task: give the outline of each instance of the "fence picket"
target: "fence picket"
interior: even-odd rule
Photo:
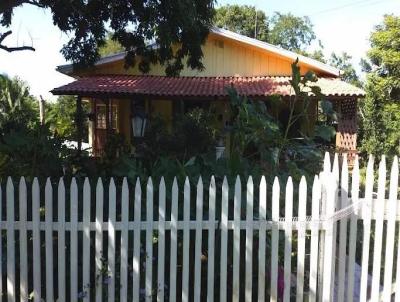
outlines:
[[[33,244],[33,284],[34,302],[41,302],[41,265],[40,248],[41,250],[40,241],[40,192],[38,180],[36,177],[33,181],[32,194],[32,210]]]
[[[318,267],[318,260],[319,230],[319,226],[314,222],[311,227],[311,235],[310,258],[310,267],[309,290],[309,302],[315,302],[317,297],[317,289]],[[317,175],[314,178],[312,190],[312,221],[318,221],[320,217],[319,213],[320,209],[321,190],[321,186],[320,181]]]
[[[158,244],[158,267],[157,272],[158,282],[157,301],[164,301],[165,291],[165,276],[164,278],[165,272],[165,267],[164,269],[165,261],[165,230],[166,208],[166,202],[165,181],[163,176],[160,181],[159,190],[159,213]]]
[[[253,219],[253,201],[254,203],[253,196],[254,195],[253,180],[251,176],[250,176],[247,183],[247,194],[246,201],[247,205],[246,210],[246,241],[245,248],[246,246],[245,255],[245,277],[246,275],[245,284],[245,301],[252,301],[252,285],[253,273],[252,269],[253,261],[253,223],[252,225]]]
[[[303,224],[299,226],[298,237],[298,244],[297,267],[297,282],[296,301],[303,301],[304,289],[304,275],[305,255],[306,233],[305,225]],[[299,187],[299,202],[298,215],[299,221],[306,221],[306,213],[307,191],[307,184],[304,175],[301,179]]]
[[[8,177],[7,184],[6,192],[7,200],[6,208],[7,226],[7,297],[8,301],[15,301],[15,241],[14,226],[13,222],[15,218],[14,207],[14,186],[11,177]]]
[[[121,221],[122,225],[121,236],[121,252],[120,275],[121,283],[120,292],[120,296],[121,302],[127,302],[128,278],[128,253],[129,241],[128,226],[129,216],[129,191],[127,179],[128,178],[124,177],[122,185],[121,202]]]
[[[45,189],[45,220],[46,224],[45,231],[45,246],[46,268],[46,301],[52,301],[54,300],[53,261],[53,225],[52,227],[53,221],[53,191],[51,182],[49,177],[47,179]]]
[[[355,263],[357,236],[357,213],[352,213],[350,220],[349,243],[348,261],[347,284],[347,301],[352,302],[354,297],[354,274],[356,262]],[[359,161],[358,156],[356,156],[353,168],[352,176],[351,199],[352,204],[357,203],[359,198]]]
[[[399,173],[398,158],[394,158],[390,172],[389,197],[386,201],[386,161],[383,155],[379,167],[377,199],[373,197],[374,179],[374,159],[370,157],[367,168],[364,199],[359,198],[360,171],[357,157],[352,174],[350,199],[349,192],[349,177],[346,156],[344,157],[339,179],[338,160],[336,154],[332,172],[328,155],[324,164],[325,169],[319,177],[315,175],[312,190],[311,219],[307,216],[307,183],[305,177],[301,178],[298,193],[298,217],[293,217],[293,182],[290,176],[285,186],[284,223],[280,215],[280,187],[278,178],[274,179],[271,198],[272,220],[267,222],[267,188],[265,176],[260,179],[259,190],[258,217],[254,217],[254,186],[252,176],[248,178],[246,186],[246,206],[242,196],[241,178],[237,175],[234,187],[233,208],[229,208],[229,185],[225,176],[221,189],[221,201],[216,201],[216,181],[212,176],[208,193],[208,212],[203,215],[204,201],[203,180],[199,177],[196,188],[195,219],[191,214],[190,180],[186,178],[183,190],[183,213],[180,212],[178,181],[174,179],[171,197],[167,199],[164,177],[159,182],[158,218],[154,218],[153,183],[149,177],[146,188],[146,201],[142,200],[141,180],[136,181],[134,197],[134,221],[129,221],[130,204],[128,179],[124,179],[119,193],[112,177],[109,184],[106,222],[103,217],[104,193],[102,179],[97,179],[95,221],[91,222],[91,191],[89,179],[85,178],[82,188],[78,187],[76,179],[72,178],[69,189],[69,210],[66,209],[66,193],[63,178],[59,179],[57,197],[54,203],[58,211],[56,222],[53,216],[53,188],[49,177],[41,191],[37,177],[32,182],[32,216],[28,211],[27,186],[23,177],[19,179],[18,201],[15,200],[15,189],[11,178],[7,179],[4,201],[0,190],[0,229],[5,246],[2,251],[0,239],[0,257],[4,265],[0,267],[0,275],[6,285],[3,299],[25,301],[31,294],[34,301],[42,301],[42,289],[46,301],[102,300],[127,302],[131,292],[133,301],[161,301],[192,300],[198,302],[207,296],[207,301],[214,301],[215,285],[219,285],[218,300],[266,301],[266,281],[270,277],[270,301],[291,301],[291,288],[296,286],[296,301],[355,301],[400,300],[400,250],[395,251],[397,237]],[[357,223],[362,220],[364,225],[361,258],[360,298],[354,293],[357,249]],[[133,288],[128,290],[129,271],[129,245],[133,245]],[[95,231],[95,276],[91,276],[91,231]],[[296,270],[292,272],[293,231],[297,232]],[[177,284],[178,270],[178,247],[182,254],[182,286]],[[157,235],[157,269],[153,268],[153,233]],[[254,236],[258,237],[257,255],[258,267],[253,271]],[[373,255],[370,262],[371,228],[372,220],[376,220],[374,230]],[[215,244],[219,247],[219,275],[215,275]],[[57,259],[53,259],[53,232],[57,232]],[[103,232],[107,232],[107,260],[103,256]],[[207,259],[207,280],[203,280],[203,252]],[[90,281],[95,279],[95,297],[90,297]],[[221,203],[221,218],[216,221],[216,203]],[[269,261],[266,246],[269,229],[271,234]],[[372,289],[369,288],[369,265],[372,260]],[[338,261],[335,261],[336,229],[339,234],[337,249]],[[285,232],[284,249],[280,247],[279,236]],[[28,246],[28,236],[32,232],[32,256]],[[121,202],[121,219],[117,218],[117,202]],[[120,251],[116,250],[118,233],[121,233]],[[310,255],[306,255],[307,240],[310,240]],[[2,221],[1,208],[6,210],[6,220]],[[203,242],[203,234],[207,232],[207,249]],[[142,220],[142,202],[147,216]],[[15,210],[19,211],[19,221],[15,220]],[[77,251],[82,236],[82,252]],[[165,285],[166,273],[169,277],[169,287]],[[310,257],[309,272],[304,271]],[[266,262],[270,263],[270,273],[266,271]],[[54,269],[58,270],[58,277],[53,279]],[[66,231],[71,236],[66,246]],[[290,283],[296,273],[296,284]],[[42,195],[45,208],[40,207]],[[170,219],[165,215],[171,208]],[[15,243],[15,236],[19,236],[19,243]],[[133,230],[133,243],[129,242]],[[383,234],[385,221],[387,233]],[[279,267],[282,257],[283,270]],[[82,202],[78,197],[82,190]],[[354,204],[354,208],[348,207],[350,202]],[[44,209],[44,214],[41,222],[41,211]],[[335,213],[335,209],[346,209]],[[26,221],[31,215],[33,221]],[[393,271],[396,262],[395,279]],[[167,287],[169,297],[165,297]],[[178,220],[182,213],[183,221]],[[28,292],[32,287],[33,295]],[[167,245],[171,251],[165,251]],[[341,225],[336,228],[336,221]],[[246,214],[242,216],[242,208]],[[229,219],[232,211],[233,219]]]
[[[368,268],[369,258],[370,235],[371,229],[372,202],[372,198],[374,178],[374,172],[373,170],[374,160],[372,156],[370,156],[367,167],[366,184],[365,194],[366,206],[363,207],[363,213],[364,217],[363,224],[363,236],[362,259],[361,281],[360,284],[360,301],[366,301],[367,299]]]
[[[220,265],[220,302],[227,302],[227,250],[228,228],[228,197],[229,191],[227,179],[228,178],[224,177],[222,188],[221,212],[221,227],[220,225],[221,233],[221,243],[220,260],[221,258]]]
[[[58,256],[58,302],[66,302],[66,266],[65,239],[65,188],[63,178],[60,178],[58,185]]]
[[[112,177],[109,184],[109,198],[108,203],[109,201],[108,222],[108,262],[107,260],[108,268],[108,302],[115,302],[115,280],[116,276],[115,269],[115,252],[116,242],[115,238],[116,232],[115,233],[116,211],[116,188],[115,183]]]
[[[260,223],[259,232],[259,248],[258,259],[259,263],[258,272],[258,301],[265,301],[265,284],[266,264],[265,260],[266,256],[266,221],[267,215],[266,217],[267,209],[267,188],[265,176],[262,176],[260,183],[259,192],[259,219]]]
[[[337,301],[339,302],[344,301],[345,276],[346,264],[346,256],[347,234],[347,219],[346,217],[340,220],[340,226],[339,243],[338,260],[339,264],[337,281],[338,285]],[[348,206],[348,170],[347,157],[344,153],[341,174],[341,184],[340,199],[341,203],[339,208],[344,208]]]
[[[216,192],[215,179],[212,175],[209,190],[209,213],[208,244],[207,267],[207,302],[214,302],[214,270],[215,272],[214,263],[215,239],[215,206]]]
[[[86,177],[84,181],[83,192],[83,240],[82,244],[83,248],[82,263],[82,289],[83,293],[82,293],[84,301],[90,301],[90,217],[91,217],[90,213],[91,205],[90,186],[89,179]]]
[[[327,221],[326,226],[324,247],[325,249],[323,269],[323,277],[322,300],[323,302],[327,302],[332,300],[332,293],[333,291],[332,286],[333,282],[332,273],[333,264],[335,260],[334,255],[334,246],[336,242],[334,236],[334,227],[335,223],[332,221]],[[335,180],[335,182],[329,181],[333,177],[332,173],[328,172],[324,172],[324,185],[326,192],[327,197],[326,202],[326,217],[330,217],[334,213],[337,184]]]
[[[95,288],[95,301],[98,302],[102,301],[103,274],[103,257],[102,253],[103,243],[103,207],[104,191],[103,184],[101,178],[98,178],[96,189],[96,218],[95,229],[96,227],[95,234],[95,261],[96,265],[95,272],[96,287]]]
[[[291,267],[292,245],[292,225],[289,223],[292,221],[293,211],[293,185],[292,178],[289,176],[286,187],[285,206],[285,222],[286,220],[285,229],[285,239],[284,262],[284,294],[283,301],[290,302],[291,278]]]
[[[241,210],[241,181],[239,176],[237,176],[235,184],[234,207],[234,211],[233,234],[233,271],[232,276],[233,280],[232,297],[232,301],[235,302],[239,301],[240,283],[240,270],[239,272],[240,264],[240,232]]]
[[[27,189],[25,179],[24,177],[21,177],[19,185],[19,205],[20,215],[19,219],[21,224],[19,239],[20,245],[20,266],[19,264],[20,270],[20,301],[24,301],[28,300],[28,269],[27,236],[27,225],[26,227],[27,219]]]
[[[75,177],[72,180],[70,191],[70,221],[71,225],[70,236],[70,275],[71,289],[70,287],[71,300],[77,300],[79,295],[78,290],[78,227],[77,229],[78,221],[78,192],[77,183]]]
[[[280,188],[279,181],[277,177],[275,177],[272,190],[272,222],[273,220],[271,239],[271,274],[270,272],[271,278],[271,294],[270,298],[271,302],[275,302],[278,301],[278,256],[279,234],[279,230],[278,226],[279,218],[279,210]]]
[[[200,175],[197,186],[196,209],[196,217],[195,250],[195,255],[194,262],[195,260],[194,269],[194,285],[195,283],[194,292],[194,302],[200,302],[201,286],[201,275],[202,241],[202,231],[203,209],[203,183]]]
[[[183,231],[183,252],[182,273],[182,301],[185,302],[189,301],[189,269],[190,235],[190,184],[187,176],[184,185],[184,207],[183,211],[184,211],[183,218],[184,222]]]
[[[331,172],[331,163],[330,154],[327,152],[325,152],[323,167],[323,171],[320,174],[321,194],[320,217],[324,217],[326,214],[326,199],[327,201],[326,191],[324,188],[326,182],[325,175],[326,172]],[[319,250],[319,267],[321,268],[324,266],[325,244],[325,231],[321,231],[319,237],[320,235]],[[323,288],[323,282],[324,270],[320,268],[318,271],[318,284],[317,288],[318,292],[318,296],[317,300],[322,302]]]
[[[152,295],[153,297],[152,288],[152,279],[153,271],[152,273],[153,263],[153,219],[154,221],[153,214],[153,184],[152,179],[150,176],[147,183],[146,198],[147,201],[146,206],[147,223],[146,232],[146,261],[145,266],[146,270],[145,283],[146,296],[145,301],[152,301]]]
[[[176,176],[173,182],[172,190],[171,209],[171,240],[170,263],[170,285],[169,283],[170,292],[169,301],[176,301],[176,294],[177,286],[176,288],[177,270],[177,231],[178,209],[178,186]]]
[[[381,159],[379,167],[378,188],[378,199],[375,205],[376,212],[375,233],[375,237],[373,257],[372,287],[371,296],[372,301],[379,301],[380,284],[381,264],[382,242],[383,224],[385,205],[385,193],[386,171],[386,162],[384,154]]]
[[[137,226],[134,230],[134,236],[133,257],[133,261],[132,265],[133,269],[133,302],[140,302],[140,254],[141,242],[140,238],[141,230],[140,226],[141,220],[141,185],[139,177],[136,182],[135,188],[134,211],[134,221]]]
[[[398,181],[399,173],[398,160],[397,156],[395,156],[392,164],[390,176],[389,198],[388,209],[387,236],[385,258],[385,263],[383,294],[383,301],[389,301],[391,296],[392,284],[393,263],[395,231],[396,222],[397,206],[397,199]],[[397,288],[400,288],[400,280],[398,286]]]
[[[339,158],[338,153],[335,153],[334,158],[334,160],[332,168],[332,175],[335,182],[335,188],[334,196],[335,200],[334,201],[334,207],[333,212],[339,209],[340,209],[339,187],[340,176],[339,167]],[[332,252],[333,257],[332,261],[331,278],[331,287],[335,287],[336,267],[336,259],[338,259],[337,254],[337,245],[336,241],[337,235],[337,223],[333,221],[333,232],[332,234],[334,243],[332,247],[333,251]],[[334,299],[334,290],[331,290],[331,301],[335,300]]]

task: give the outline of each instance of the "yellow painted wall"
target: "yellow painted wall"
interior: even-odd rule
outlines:
[[[291,60],[271,52],[268,52],[247,44],[231,40],[214,34],[210,34],[203,48],[204,57],[203,62],[205,69],[202,71],[195,70],[185,67],[181,72],[180,76],[275,76],[279,75],[284,76],[291,76]],[[103,74],[126,74],[137,75],[141,74],[137,66],[126,70],[124,67],[124,60],[119,61],[94,67],[88,70],[79,73],[80,75]],[[151,66],[149,75],[165,75],[163,66],[158,64]],[[300,63],[301,71],[303,74],[312,68]],[[318,70],[313,70],[318,74],[320,74]]]

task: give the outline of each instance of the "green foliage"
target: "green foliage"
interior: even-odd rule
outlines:
[[[156,1],[104,0],[79,1],[61,0],[57,1],[45,0],[30,1],[26,0],[0,1],[0,25],[7,28],[11,25],[15,10],[26,5],[34,5],[51,11],[54,23],[62,32],[67,33],[70,39],[64,46],[61,51],[66,60],[74,62],[78,67],[92,65],[99,57],[99,48],[105,44],[108,29],[113,32],[113,40],[118,42],[127,51],[126,60],[126,66],[132,66],[138,63],[141,71],[148,72],[152,62],[158,62],[165,64],[167,74],[176,76],[186,63],[192,69],[203,69],[201,59],[203,55],[201,47],[207,36],[213,15],[213,0]],[[139,62],[135,62],[136,54],[143,59]],[[0,46],[5,33],[0,33]],[[152,47],[150,42],[157,42],[157,48]]]
[[[353,66],[351,62],[352,57],[348,54],[346,52],[342,52],[340,55],[333,53],[332,53],[330,58],[329,60],[329,64],[337,68],[341,71],[340,77],[342,80],[351,84],[358,87],[362,87],[362,83]]]
[[[215,10],[214,21],[215,26],[227,29],[249,37],[255,38],[262,41],[267,41],[268,37],[268,20],[266,14],[260,10],[256,10],[255,6],[243,5],[228,5],[230,4],[220,7]],[[257,29],[256,26],[256,16],[257,18]],[[255,36],[256,31],[257,33],[256,38]]]
[[[8,176],[17,176],[15,177],[26,176],[30,178],[36,176],[59,176],[63,175],[62,164],[65,150],[62,146],[62,139],[53,137],[48,126],[42,126],[37,123],[30,128],[21,126],[17,129],[11,129],[7,127],[8,131],[0,133],[0,178],[4,178]]]
[[[400,49],[399,45],[400,35],[400,17],[392,15],[386,15],[382,23],[376,27],[370,38],[371,48],[368,52],[368,56],[369,62],[364,62],[364,66],[370,69],[371,73],[367,76],[367,80],[365,88],[367,95],[365,100],[361,104],[362,130],[361,143],[362,151],[374,154],[383,154],[394,155],[400,152],[400,76]]]
[[[275,45],[280,46],[285,49],[298,52],[299,51],[304,51],[306,47],[310,45],[312,41],[316,39],[316,36],[313,29],[313,26],[309,18],[305,16],[301,17],[295,16],[290,13],[286,14],[275,12],[271,19],[271,28],[269,36],[269,42]]]
[[[120,53],[124,51],[124,49],[121,44],[117,41],[113,39],[113,34],[109,32],[106,37],[104,45],[103,44],[100,48],[99,46],[99,54],[102,58],[103,57],[111,55],[118,53]]]
[[[76,108],[76,98],[73,96],[60,96],[55,103],[47,103],[46,122],[50,125],[50,129],[59,136],[65,139],[70,140],[76,140],[76,125],[75,123],[77,111]],[[88,119],[84,118],[83,130],[83,134],[82,134],[84,141],[87,141],[88,135],[88,125],[87,120]],[[89,104],[84,102],[82,104],[84,114],[89,113]]]
[[[37,100],[30,94],[28,85],[18,78],[11,79],[5,75],[0,75],[0,127],[16,127],[16,124],[31,124],[38,121],[38,105]]]

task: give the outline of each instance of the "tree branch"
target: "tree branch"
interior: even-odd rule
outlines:
[[[21,51],[26,50],[35,51],[35,48],[34,48],[30,46],[21,46],[9,47],[5,45],[1,44],[7,36],[11,35],[12,33],[12,31],[10,30],[6,32],[1,34],[0,35],[0,49],[4,50],[8,52]]]

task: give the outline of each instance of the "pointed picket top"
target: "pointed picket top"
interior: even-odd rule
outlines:
[[[366,196],[371,195],[373,190],[374,174],[374,157],[371,155],[370,154],[367,166],[366,183],[366,193],[365,191]]]
[[[344,184],[346,184],[346,189],[348,186],[348,175],[349,175],[348,171],[348,167],[347,154],[344,154],[343,156],[342,169],[341,173],[342,177],[341,182],[343,187]]]
[[[293,181],[291,176],[289,176],[286,184],[286,200],[290,199],[292,198],[293,190]]]
[[[175,191],[176,193],[178,190],[178,182],[176,177],[174,177],[172,188],[173,192]]]
[[[354,161],[354,164],[352,174],[352,185],[351,189],[352,203],[354,203],[359,196],[359,173],[360,175],[359,166],[359,158],[357,154]]]
[[[19,184],[20,189],[22,187],[26,187],[26,181],[24,176],[23,175],[20,179]]]
[[[390,182],[389,199],[394,200],[398,199],[397,198],[398,183],[399,171],[399,166],[398,157],[396,156],[394,156],[392,165],[391,170],[390,178]]]
[[[32,192],[33,196],[37,197],[37,200],[39,200],[39,193],[40,195],[39,186],[39,182],[37,177],[34,177],[32,185]],[[9,181],[11,180],[9,177]],[[8,186],[8,183],[7,184]]]
[[[188,177],[185,178],[184,187],[184,192],[185,196],[187,194],[189,194],[188,196],[190,196],[190,187],[190,182]]]
[[[383,184],[382,188],[384,189],[384,181],[386,177],[386,159],[385,155],[382,155],[381,160],[379,164],[379,175],[380,179],[379,183],[382,182],[383,182]]]
[[[249,176],[247,183],[247,192],[246,201],[247,205],[246,214],[247,220],[252,221],[253,219],[253,205],[254,189],[253,180],[252,176]]]
[[[85,177],[84,182],[84,188],[86,188],[86,187],[90,189],[90,182],[88,177]]]
[[[304,214],[304,216],[306,215],[306,211],[305,209],[306,205],[307,191],[307,182],[305,177],[304,174],[301,178],[299,186],[299,196],[300,200],[299,207],[299,216]],[[304,208],[301,207],[304,206]]]
[[[329,152],[325,152],[323,168],[323,171],[326,172],[331,171],[331,163],[330,156]]]
[[[251,185],[251,188],[253,188],[253,180],[252,176],[250,176],[248,177],[247,186],[248,190]]]
[[[165,192],[166,186],[164,176],[162,176],[159,183],[159,189],[160,195],[162,191],[165,197]]]
[[[137,177],[135,185],[135,193],[141,193],[141,182],[139,177]]]
[[[62,177],[60,177],[58,184],[58,195],[60,200],[60,195],[64,195],[65,197],[65,191],[64,178]]]
[[[211,191],[211,189],[215,190],[215,178],[213,174],[211,177],[209,188]]]
[[[228,186],[228,181],[226,176],[224,176],[222,187],[225,188],[223,187],[227,188]]]
[[[148,179],[147,184],[147,191],[151,190],[152,192],[153,188],[153,183],[151,175]]]
[[[47,177],[46,182],[45,189],[47,190],[48,187],[51,187],[51,182],[50,177]]]
[[[111,189],[115,190],[115,182],[113,177],[110,178],[109,187],[111,191]]]
[[[203,189],[203,184],[202,177],[200,174],[197,184],[198,190],[199,188]]]
[[[99,200],[100,196],[98,196],[103,194],[103,185],[101,177],[99,177],[97,181],[96,188],[96,200]],[[102,195],[101,198],[103,198]]]
[[[339,180],[339,158],[338,153],[335,153],[334,158],[334,160],[332,168],[332,172],[334,176],[336,181],[338,182]]]
[[[7,179],[7,187],[12,187],[13,189],[13,182],[11,177],[9,176]]]
[[[267,186],[265,177],[264,174],[261,178],[260,183],[259,195],[260,205],[259,219],[261,220],[265,220],[266,218],[266,212]]]
[[[75,177],[72,177],[71,186],[72,189],[77,191],[77,182]]]
[[[277,204],[277,214],[278,216],[275,218],[279,218],[279,204],[280,188],[280,183],[278,177],[275,177],[274,179],[272,191],[273,191],[272,200],[273,198],[272,209],[272,214],[274,217],[274,205]]]
[[[128,187],[128,182],[127,177],[123,177],[122,187],[124,187],[122,188]]]

